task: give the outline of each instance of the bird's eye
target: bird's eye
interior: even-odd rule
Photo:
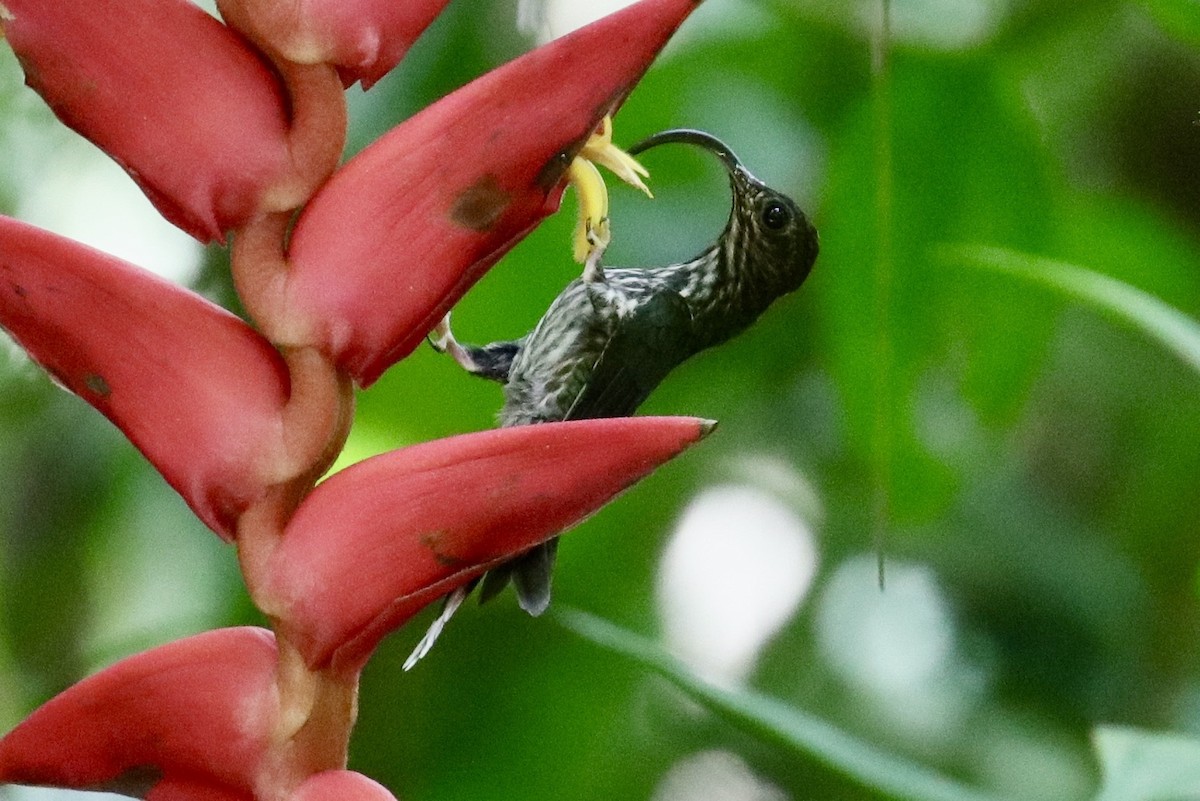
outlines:
[[[789,223],[791,216],[789,209],[783,204],[777,201],[773,201],[766,204],[761,210],[760,215],[762,223],[766,228],[774,230],[779,230]]]

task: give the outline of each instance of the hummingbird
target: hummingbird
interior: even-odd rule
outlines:
[[[633,155],[667,143],[689,144],[713,154],[728,172],[733,205],[726,226],[715,242],[689,261],[652,268],[616,268],[600,266],[603,246],[593,249],[582,276],[566,285],[531,332],[519,339],[479,346],[459,344],[449,327],[449,315],[429,334],[432,347],[453,357],[467,372],[503,384],[504,404],[498,415],[501,427],[631,415],[674,368],[697,353],[725,342],[746,329],[777,299],[799,288],[811,271],[819,250],[817,230],[793,200],[754,177],[726,144],[704,131],[675,128],[654,134],[628,150]],[[481,603],[513,583],[521,608],[536,617],[548,608],[557,541],[554,537],[482,576]],[[472,581],[447,596],[443,610],[405,664],[406,671],[428,652],[444,626],[476,584]]]

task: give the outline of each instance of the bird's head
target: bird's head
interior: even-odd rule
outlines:
[[[812,223],[791,198],[769,187],[750,173],[726,144],[708,133],[691,129],[672,129],[651,136],[629,149],[628,153],[637,154],[662,144],[683,143],[698,146],[715,155],[728,171],[732,188],[733,202],[729,222],[722,237],[739,264],[753,267],[755,272],[768,274],[779,294],[798,289],[811,270],[819,251],[818,235]]]

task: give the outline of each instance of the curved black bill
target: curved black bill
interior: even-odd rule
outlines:
[[[654,134],[629,148],[627,153],[635,155],[662,144],[675,143],[691,144],[705,149],[717,156],[731,173],[744,169],[739,159],[724,142],[703,131],[692,129],[672,129]]]

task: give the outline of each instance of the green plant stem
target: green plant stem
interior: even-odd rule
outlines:
[[[874,402],[872,440],[872,516],[873,538],[877,554],[879,587],[883,589],[885,548],[890,518],[892,431],[892,377],[894,357],[890,338],[892,294],[894,267],[892,234],[893,226],[893,191],[892,112],[890,89],[890,59],[891,15],[890,0],[880,0],[878,25],[872,40],[872,91],[874,142],[874,170],[876,177],[875,212],[876,245],[874,278],[875,354],[873,390]]]
[[[758,739],[818,761],[838,773],[889,798],[905,801],[999,801],[998,797],[989,795],[953,780],[925,767],[883,751],[846,733],[826,721],[744,688],[726,688],[715,685],[698,676],[654,642],[588,613],[559,606],[552,610],[552,619],[583,638],[609,651],[623,656],[666,679],[702,705]]]

